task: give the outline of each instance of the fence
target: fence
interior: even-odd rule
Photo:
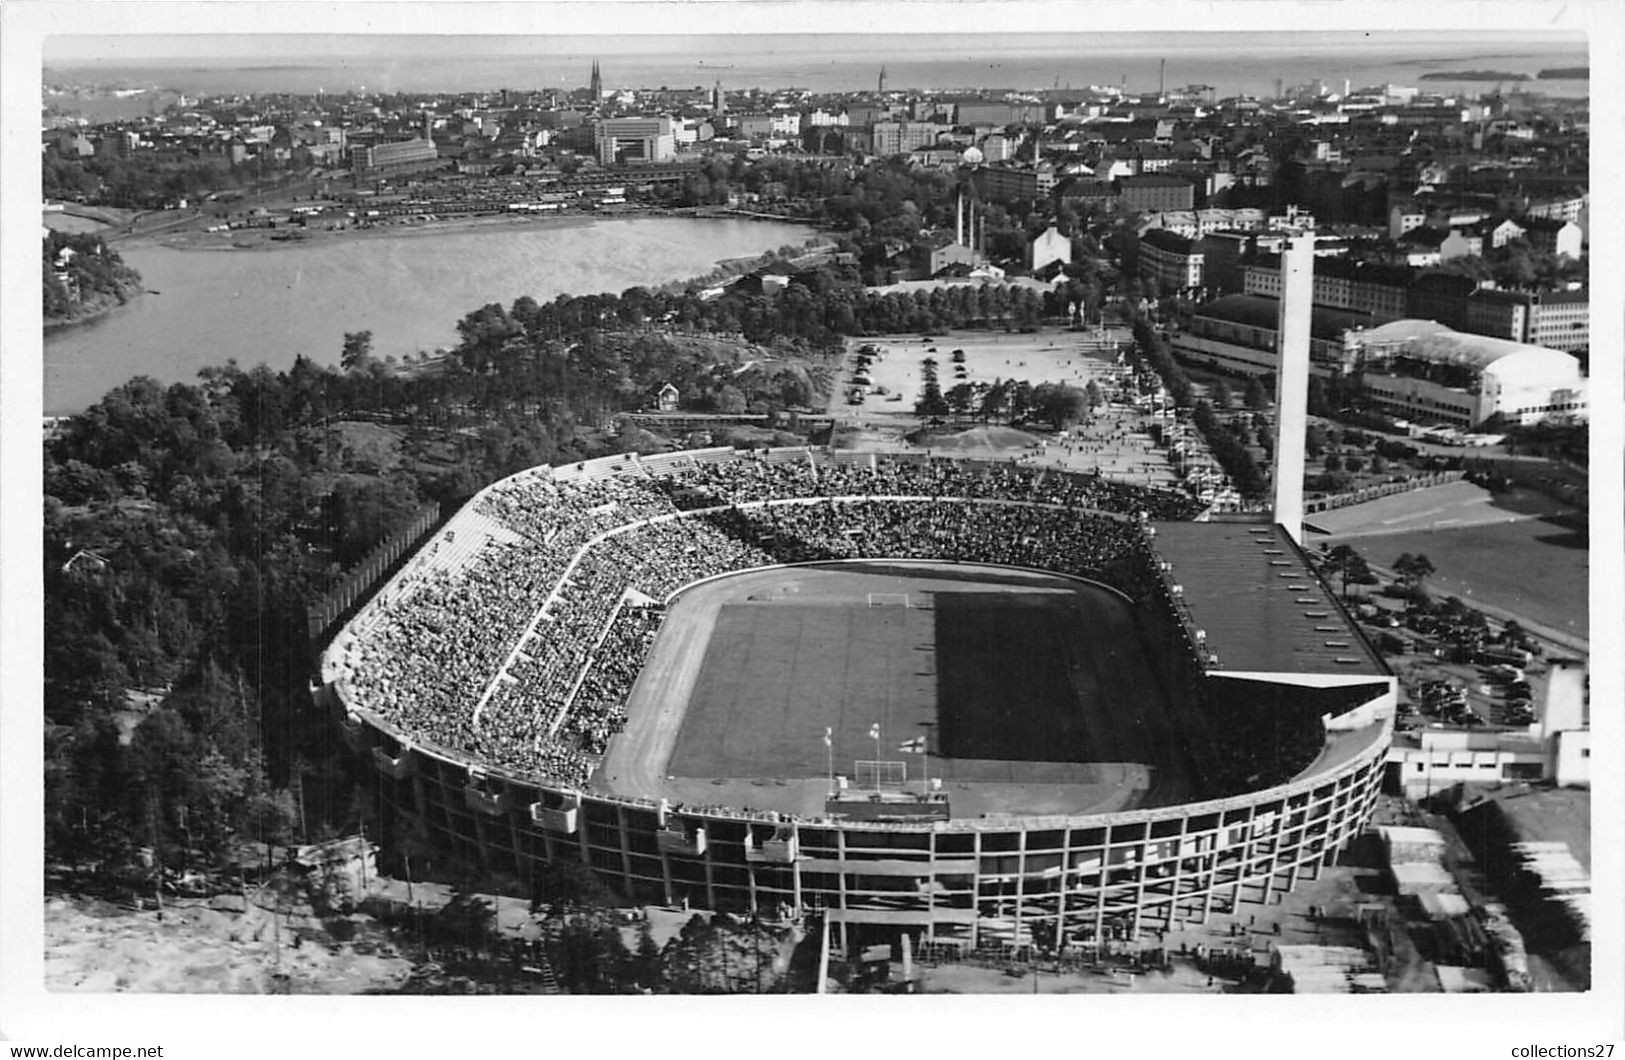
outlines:
[[[1464,470],[1437,472],[1373,486],[1304,501],[1304,513],[1310,514],[1353,505],[1383,497],[1460,481],[1465,475]]]
[[[341,619],[359,602],[365,599],[390,571],[403,554],[418,544],[441,519],[441,507],[436,504],[426,504],[417,511],[410,523],[381,542],[361,561],[343,575],[336,586],[307,609],[308,632],[312,644],[319,644]]]

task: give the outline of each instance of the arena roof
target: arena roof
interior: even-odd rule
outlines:
[[[1234,294],[1223,296],[1195,309],[1195,316],[1236,323],[1272,331],[1279,327],[1280,300],[1270,296],[1254,294]],[[1316,338],[1338,341],[1346,330],[1367,327],[1372,321],[1371,315],[1363,312],[1313,306],[1311,314],[1311,334]]]
[[[1360,336],[1360,342],[1367,347],[1386,345],[1401,346],[1406,355],[1437,363],[1462,365],[1482,370],[1499,361],[1517,355],[1537,354],[1539,360],[1554,361],[1558,367],[1577,363],[1571,355],[1544,347],[1494,337],[1456,331],[1438,322],[1415,319],[1401,319],[1365,330]]]
[[[1327,589],[1308,567],[1307,559],[1279,525],[1262,523],[1193,523],[1157,522],[1154,549],[1172,565],[1171,580],[1183,587],[1183,599],[1197,628],[1205,631],[1207,647],[1219,657],[1218,672],[1240,672],[1367,677],[1388,677],[1389,671]]]

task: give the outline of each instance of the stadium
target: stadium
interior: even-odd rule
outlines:
[[[962,947],[1124,941],[1271,900],[1328,864],[1371,816],[1391,734],[1396,682],[1282,526],[1260,519],[1215,517],[1181,494],[1010,462],[797,449],[704,450],[531,469],[482,489],[348,622],[322,655],[318,696],[371,769],[385,811],[415,820],[456,860],[522,886],[546,863],[581,862],[628,900],[780,916],[818,913],[848,946],[897,939]]]

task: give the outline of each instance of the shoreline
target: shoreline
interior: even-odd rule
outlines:
[[[233,250],[267,253],[285,248],[310,248],[321,245],[338,246],[341,239],[404,239],[482,230],[497,234],[520,230],[521,226],[538,225],[547,230],[563,231],[590,227],[596,223],[666,218],[700,220],[781,220],[767,217],[722,217],[686,212],[641,209],[627,212],[549,216],[494,214],[452,218],[412,225],[387,225],[342,231],[314,233],[302,240],[273,241],[267,229],[217,233],[158,231],[128,237],[109,244],[123,251],[153,249],[174,250],[207,254]],[[738,270],[729,265],[776,252],[766,245],[758,254],[715,259],[691,274],[685,270],[647,286],[653,291],[676,285],[711,283]],[[149,293],[143,284],[123,303],[113,302],[78,316],[47,321],[42,330],[45,341],[67,341],[72,328],[105,320],[116,310],[134,303],[136,295]],[[48,385],[42,407],[48,415],[77,416],[103,396],[77,401],[60,401],[51,408],[52,392]],[[796,236],[776,241],[802,247],[827,234],[808,222],[780,221],[796,230]]]
[[[64,318],[48,319],[43,322],[43,334],[48,335],[54,332],[69,329],[105,318],[119,310],[128,307],[139,297],[148,293],[147,288],[138,284],[133,290],[127,292],[124,301],[113,298],[106,304],[102,304],[83,312]]]
[[[576,213],[546,216],[501,213],[439,218],[431,221],[354,226],[338,229],[240,229],[211,233],[196,229],[153,233],[133,232],[117,236],[119,246],[154,247],[185,251],[261,251],[308,246],[341,240],[403,238],[492,229],[509,229],[534,226],[550,229],[582,228],[615,221],[657,219],[770,222],[808,229],[808,238],[820,230],[813,222],[751,215],[701,215],[693,212],[653,208],[642,208],[612,213]],[[287,233],[299,233],[293,238],[273,238]]]

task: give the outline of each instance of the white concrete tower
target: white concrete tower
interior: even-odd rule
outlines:
[[[962,186],[958,192],[956,203],[956,245],[964,245],[965,241],[964,228],[964,195]]]
[[[1297,543],[1302,543],[1303,483],[1313,288],[1314,235],[1300,232],[1289,238],[1281,256],[1281,289],[1278,330],[1278,355],[1273,486],[1273,517]]]

